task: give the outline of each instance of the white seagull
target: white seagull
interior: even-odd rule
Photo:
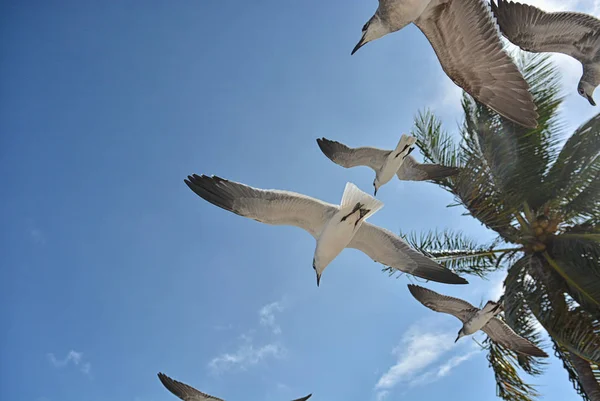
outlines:
[[[539,357],[549,357],[546,353],[528,340],[518,335],[504,322],[495,316],[501,312],[501,305],[492,301],[488,301],[484,307],[480,309],[461,299],[443,295],[419,286],[410,284],[408,287],[412,295],[421,303],[425,306],[437,312],[450,314],[456,317],[464,323],[459,332],[455,342],[462,337],[473,334],[480,330],[486,333],[492,340],[506,348],[522,354]]]
[[[524,50],[535,53],[546,52],[556,52],[566,54],[581,62],[583,69],[583,74],[577,88],[578,94],[587,99],[592,106],[596,105],[593,96],[594,91],[600,83],[600,19],[587,14],[575,12],[545,12],[534,6],[502,0],[497,0],[497,6],[492,0],[491,5],[501,31],[508,40]]]
[[[384,229],[365,222],[367,218],[383,207],[382,202],[360,190],[353,183],[347,183],[339,206],[327,203],[311,197],[288,191],[259,189],[217,177],[199,176],[195,174],[183,180],[195,193],[207,201],[228,211],[271,225],[293,225],[308,231],[316,240],[313,263],[318,285],[323,271],[346,247],[358,249],[370,256],[375,261],[399,270],[426,279],[447,284],[467,284],[467,281],[446,268],[414,250],[397,235]]]
[[[439,179],[457,174],[460,170],[456,167],[448,167],[436,164],[423,164],[416,161],[410,154],[414,149],[415,137],[403,134],[395,150],[386,150],[370,147],[351,148],[341,143],[322,138],[316,140],[322,152],[331,160],[342,167],[349,168],[360,166],[367,166],[374,170],[376,174],[373,184],[375,196],[379,188],[391,180],[395,175],[401,180],[419,181]]]
[[[440,62],[442,68],[451,80],[480,102],[507,118],[526,127],[533,128],[537,126],[538,114],[527,83],[512,60],[505,52],[488,4],[481,0],[379,0],[379,5],[374,15],[362,28],[362,37],[353,50],[352,54],[367,43],[399,30],[411,23],[415,24],[424,34],[431,44]]]
[[[158,377],[161,382],[172,394],[185,401],[223,401],[222,399],[206,394],[184,383],[174,380],[162,373],[158,373]],[[292,401],[305,401],[309,399],[312,394],[306,396]]]

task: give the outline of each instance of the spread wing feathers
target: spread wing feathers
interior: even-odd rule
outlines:
[[[458,174],[460,168],[454,167],[449,167],[437,164],[423,164],[416,161],[412,156],[408,155],[404,160],[397,173],[398,178],[402,180],[419,181],[440,179]]]
[[[307,396],[293,400],[294,401],[305,401],[309,399],[312,395],[313,394],[308,394]]]
[[[405,242],[400,237],[389,231],[366,222],[364,222],[358,230],[349,244],[348,247],[360,250],[368,255],[375,261],[404,272],[429,280],[442,283],[453,284],[468,284],[466,280],[413,249]]]
[[[526,127],[536,128],[538,116],[534,102],[527,83],[512,60],[503,49],[499,33],[487,4],[480,0],[432,0],[415,23],[426,36],[433,47],[444,71],[458,85],[476,99],[505,117]]]
[[[492,340],[507,348],[519,353],[539,357],[549,357],[546,353],[528,340],[520,336],[511,329],[507,324],[496,317],[493,317],[482,329]]]
[[[209,177],[204,175],[200,176],[193,174],[184,181],[195,193],[207,201],[226,210],[267,224],[278,225],[291,225],[303,228],[316,238],[322,230],[324,225],[337,210],[337,206],[303,195],[288,191],[274,190],[266,190],[255,188],[239,183],[226,180],[216,176]]]
[[[185,401],[223,401],[223,400],[201,392],[194,388],[188,385],[172,379],[166,375],[162,373],[158,373],[158,377],[162,383],[168,390],[179,398]]]
[[[391,151],[369,147],[351,148],[343,144],[336,141],[332,141],[325,138],[320,138],[316,140],[323,153],[331,160],[342,167],[349,168],[357,166],[367,166],[375,170],[380,170]]]
[[[593,58],[600,48],[600,20],[590,15],[576,12],[557,12],[547,13],[536,7],[528,5],[501,0],[497,0],[497,6],[492,0],[491,7],[503,34],[509,41],[523,49],[532,52],[560,52],[571,56],[582,62],[589,59]]]
[[[425,306],[437,312],[446,313],[455,316],[465,324],[479,309],[464,300],[440,294],[431,290],[415,285],[411,284],[407,287],[415,299],[416,299]]]

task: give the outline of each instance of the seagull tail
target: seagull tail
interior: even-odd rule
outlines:
[[[347,208],[352,209],[359,203],[361,204],[360,208],[368,210],[368,213],[363,218],[364,220],[379,210],[384,206],[383,202],[377,199],[361,190],[355,185],[352,183],[348,182],[345,187],[341,203],[341,209]]]
[[[407,146],[409,147],[415,144],[417,139],[413,136],[411,136],[403,133],[399,141],[395,150],[395,152],[400,152],[404,151]]]

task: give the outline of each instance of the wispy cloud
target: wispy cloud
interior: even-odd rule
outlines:
[[[375,387],[376,390],[384,390],[392,388],[398,383],[412,380],[416,375],[453,347],[453,335],[447,332],[443,333],[428,332],[423,330],[417,325],[409,328],[403,337],[399,345],[393,349],[392,353],[397,357],[397,362],[389,368],[387,372],[382,375]]]
[[[213,359],[209,363],[209,367],[216,372],[222,372],[234,368],[238,368],[244,370],[250,366],[255,365],[265,359],[271,357],[276,358],[280,358],[285,354],[285,350],[282,345],[271,343],[259,347],[255,347],[250,340],[247,344],[242,344],[234,353],[225,353]]]
[[[255,330],[251,329],[240,336],[240,343],[234,351],[224,353],[214,358],[208,363],[208,367],[215,373],[221,373],[233,369],[239,369],[244,370],[251,366],[256,365],[262,361],[271,358],[278,359],[285,356],[286,350],[279,339],[272,341],[266,341],[261,345],[256,345],[254,337]],[[272,337],[281,335],[281,328],[277,322],[275,316],[275,312],[282,312],[284,309],[282,302],[278,301],[264,305],[258,310],[259,319],[259,325],[269,329],[268,336]]]
[[[266,305],[261,308],[259,312],[260,320],[260,324],[270,328],[274,334],[281,334],[281,328],[276,322],[274,313],[283,311],[283,307],[281,303],[277,301]]]
[[[396,385],[403,384],[410,387],[434,382],[450,374],[452,370],[478,353],[480,349],[475,349],[471,347],[459,354],[452,355],[445,361],[435,367],[435,363],[454,349],[465,349],[466,342],[454,344],[455,332],[435,330],[430,330],[432,321],[424,321],[410,327],[403,336],[399,344],[391,351],[397,358],[397,362],[386,371],[379,379],[375,386],[376,400],[381,401],[385,399]]]
[[[52,353],[48,353],[47,356],[52,365],[57,368],[63,368],[69,365],[73,365],[79,368],[80,371],[87,375],[89,375],[91,371],[91,363],[83,360],[83,353],[74,350],[70,350],[67,354],[64,359],[59,359]]]

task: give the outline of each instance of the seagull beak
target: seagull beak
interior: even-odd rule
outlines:
[[[586,96],[589,102],[592,106],[596,106],[596,104],[593,98],[591,97],[593,96],[587,95]]]
[[[321,274],[317,273],[316,275],[317,279],[317,286],[318,288],[320,284]]]
[[[460,335],[458,336],[457,337],[455,341],[455,343],[460,339]]]
[[[378,195],[377,194],[378,189],[376,187],[374,190],[374,196]]]
[[[351,55],[352,55],[368,42],[365,41],[365,38],[364,33],[361,39],[354,48],[351,53]]]

